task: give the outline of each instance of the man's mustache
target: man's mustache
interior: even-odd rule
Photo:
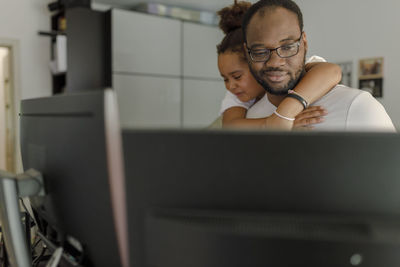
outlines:
[[[285,72],[285,70],[275,67],[269,67],[260,71],[263,73],[274,72]]]

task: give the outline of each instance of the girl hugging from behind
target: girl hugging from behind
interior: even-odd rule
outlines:
[[[265,91],[252,75],[248,66],[244,46],[243,34],[241,27],[243,16],[252,4],[244,1],[236,2],[232,5],[224,8],[219,11],[220,21],[219,26],[226,35],[218,46],[217,44],[218,60],[218,66],[220,73],[224,80],[227,91],[225,97],[222,102],[221,110],[223,127],[260,128],[272,128],[285,130],[298,129],[313,129],[312,125],[323,121],[323,116],[327,114],[325,108],[318,106],[314,106],[304,109],[304,103],[293,97],[286,97],[278,106],[275,113],[268,117],[257,119],[246,119],[246,112],[252,105],[264,96]],[[305,68],[306,72],[295,88],[290,93],[295,94],[310,104],[316,101],[332,89],[341,79],[341,68],[337,65],[331,63],[327,63],[322,57],[314,56],[306,61]]]

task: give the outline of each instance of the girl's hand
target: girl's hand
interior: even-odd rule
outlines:
[[[293,129],[299,130],[300,129],[311,129],[315,128],[312,125],[320,123],[324,121],[324,120],[323,116],[327,115],[327,111],[324,108],[320,106],[311,106],[303,111],[298,115],[297,115],[293,125]]]

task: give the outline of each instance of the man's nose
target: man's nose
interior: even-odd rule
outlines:
[[[267,66],[270,67],[279,67],[285,64],[285,59],[280,57],[277,53],[276,49],[275,51],[272,51],[269,59],[266,63]]]

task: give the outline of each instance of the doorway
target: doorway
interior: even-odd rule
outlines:
[[[4,46],[0,46],[0,168],[9,172],[15,173],[16,169],[15,158],[15,140],[16,136],[14,103],[13,99],[14,94],[12,76],[12,59],[11,61],[12,52],[11,47]]]

